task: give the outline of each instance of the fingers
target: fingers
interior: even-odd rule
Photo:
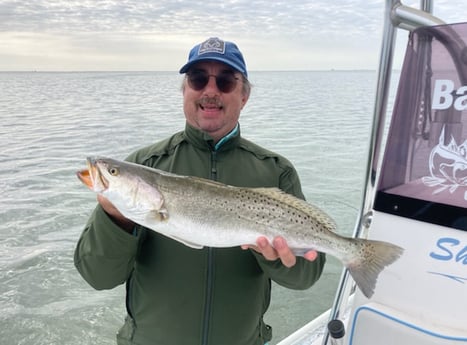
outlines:
[[[296,263],[296,257],[289,247],[288,246],[285,240],[281,237],[276,237],[273,241],[273,251],[275,248],[275,251],[285,267],[293,267]]]
[[[312,261],[316,260],[318,256],[318,252],[313,250],[310,251],[306,253],[305,252],[304,258],[310,261]]]
[[[283,237],[278,236],[274,238],[271,245],[266,237],[259,237],[256,242],[257,246],[251,245],[243,245],[241,249],[252,249],[260,253],[268,260],[272,261],[280,259],[284,266],[289,267],[289,268],[295,265],[297,260],[295,255],[292,251]],[[313,261],[317,258],[318,254],[316,251],[312,250],[305,253],[304,258],[310,261]]]
[[[262,254],[266,259],[271,261],[275,260],[279,258],[279,254],[272,245],[271,245],[266,237],[259,237],[257,240],[257,246]]]
[[[282,237],[278,237],[274,238],[272,246],[266,237],[259,237],[256,242],[257,246],[247,245],[241,247],[244,249],[252,249],[260,253],[268,260],[272,261],[280,259],[285,267],[290,267],[294,266],[296,262],[296,258],[288,246],[286,242]]]

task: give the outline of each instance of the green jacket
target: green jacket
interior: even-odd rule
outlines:
[[[75,264],[79,272],[90,285],[97,289],[111,289],[123,283],[127,286],[127,319],[117,336],[119,345],[262,345],[271,339],[271,329],[263,323],[263,316],[270,303],[271,279],[283,286],[294,289],[307,289],[320,277],[325,260],[324,253],[313,263],[300,258],[294,267],[288,269],[278,261],[267,261],[258,253],[237,247],[193,249],[148,229],[137,226],[135,234],[131,235],[116,226],[98,204],[89,220],[80,238],[75,251]],[[237,130],[214,148],[211,137],[187,125],[186,129],[159,143],[142,149],[129,156],[127,160],[175,173],[214,179],[230,185],[250,187],[278,187],[287,192],[303,198],[298,175],[289,161],[242,138]]]

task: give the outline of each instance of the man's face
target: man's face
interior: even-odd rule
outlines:
[[[184,102],[183,106],[186,119],[190,125],[207,133],[217,142],[234,128],[238,121],[241,111],[248,99],[249,95],[243,92],[243,76],[227,65],[216,61],[205,61],[193,65],[188,72],[184,82],[183,92]],[[232,91],[223,89],[222,85],[220,90],[216,83],[216,78],[211,76],[224,76],[233,81]],[[209,76],[207,84],[198,90],[196,90],[202,83],[198,86],[194,83],[189,82],[190,75]]]

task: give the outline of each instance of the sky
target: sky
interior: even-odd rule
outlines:
[[[182,0],[0,0],[0,71],[177,71],[186,61],[189,50],[196,44],[210,37],[217,37],[237,43],[244,55],[249,70],[290,70],[377,69],[381,40],[385,0],[216,0],[195,1]],[[434,14],[447,22],[466,22],[465,0],[435,0]],[[406,0],[405,5],[418,7],[420,1]],[[406,40],[407,32],[401,30],[398,36]]]

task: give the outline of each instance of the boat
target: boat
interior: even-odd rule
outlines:
[[[316,345],[320,344],[373,345],[405,344],[416,345],[467,344],[467,23],[448,24],[433,15],[433,0],[421,0],[419,8],[407,6],[397,0],[386,0],[382,42],[377,80],[372,128],[362,201],[353,236],[387,241],[404,248],[404,253],[399,260],[385,269],[379,276],[374,295],[367,299],[357,288],[347,270],[343,270],[332,308],[281,341],[279,345]],[[410,32],[394,105],[390,117],[386,117],[396,38],[399,30]]]

